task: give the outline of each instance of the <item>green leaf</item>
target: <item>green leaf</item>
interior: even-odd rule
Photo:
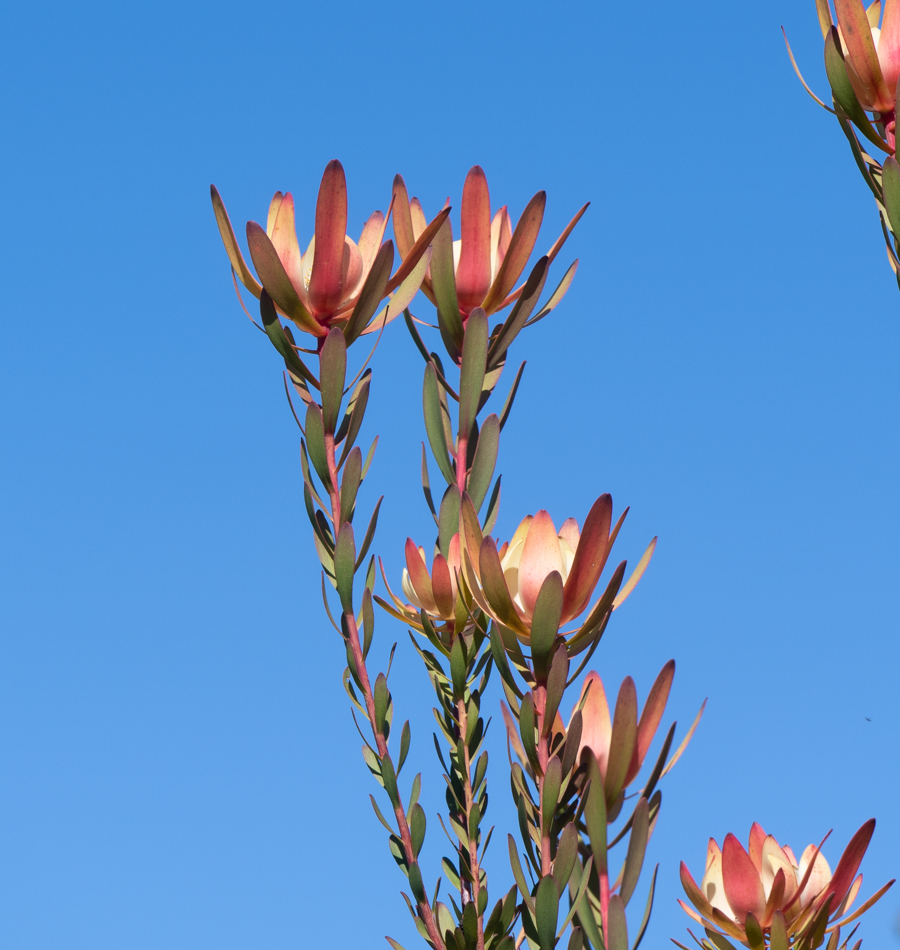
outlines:
[[[457,702],[464,696],[467,669],[465,649],[462,636],[456,636],[450,649],[450,668],[453,687],[453,697]]]
[[[342,452],[338,467],[342,466],[358,435],[365,413],[369,394],[371,378],[371,370],[367,369],[358,383],[350,400],[344,419],[336,436],[336,443],[343,441]]]
[[[373,692],[374,696],[375,713],[376,725],[379,732],[384,733],[385,722],[390,696],[385,675],[383,673],[379,673],[376,679]]]
[[[543,781],[541,806],[542,818],[542,826],[545,833],[549,833],[558,802],[562,776],[561,763],[557,756],[553,756],[549,761],[545,772]]]
[[[575,766],[582,733],[583,721],[581,710],[576,710],[571,719],[567,729],[562,761],[563,777],[568,776]]]
[[[559,904],[559,894],[556,883],[552,875],[546,875],[540,882],[537,889],[535,900],[536,913],[535,920],[540,950],[554,950],[556,943],[556,938]]]
[[[502,476],[498,476],[493,489],[488,505],[483,525],[484,533],[490,534],[494,528],[499,512],[501,481]]]
[[[329,434],[334,434],[337,426],[346,377],[346,345],[342,331],[335,327],[330,330],[323,344],[319,355],[320,367],[320,381],[324,430]]]
[[[593,856],[589,856],[579,882],[577,890],[571,898],[570,908],[562,924],[559,929],[558,938],[560,938],[565,930],[571,922],[576,913],[581,909],[583,903],[586,908],[586,914],[591,914],[590,901],[584,901],[585,894],[590,881],[590,877],[593,861]]]
[[[427,505],[434,519],[436,524],[438,524],[437,512],[435,507],[431,490],[430,479],[424,442],[422,444],[422,458],[421,475],[423,491]]]
[[[265,331],[273,345],[283,358],[288,369],[295,375],[305,380],[313,386],[319,389],[319,382],[303,362],[292,345],[279,319],[274,305],[268,294],[263,290],[260,297],[260,313]]]
[[[637,950],[647,929],[652,911],[655,888],[659,866],[658,863],[654,869],[644,913],[640,927],[634,944],[631,950]],[[787,950],[787,944],[782,948],[776,948],[774,941],[771,945],[771,950]]]
[[[367,587],[363,590],[362,603],[362,612],[361,610],[363,633],[363,642],[362,646],[364,658],[367,657],[374,633],[374,614],[371,589]]]
[[[576,916],[593,950],[603,950],[603,942],[589,900],[577,902],[578,894],[583,894],[589,882],[592,858],[588,858],[587,868],[583,869],[577,858],[569,884],[570,901],[576,908]]]
[[[891,229],[896,235],[900,235],[900,165],[893,156],[889,156],[884,161],[882,173],[882,182],[885,208],[891,225]]]
[[[469,902],[463,909],[462,922],[462,928],[465,938],[467,947],[473,950],[476,946],[477,939],[478,917],[476,906],[473,902]]]
[[[320,407],[315,402],[311,401],[308,405],[305,421],[305,426],[307,437],[307,446],[310,458],[317,473],[323,484],[330,493],[332,487],[326,454],[323,419]]]
[[[400,752],[397,767],[397,773],[399,776],[407,757],[410,745],[411,734],[408,719],[402,727],[400,741]]]
[[[530,765],[537,776],[542,772],[540,767],[536,749],[535,736],[535,714],[533,702],[533,695],[530,691],[523,699],[520,707],[519,720],[519,728],[523,746]]]
[[[384,786],[394,808],[400,807],[400,802],[399,793],[396,780],[396,775],[390,755],[387,752],[381,759],[381,772]]]
[[[455,484],[456,479],[452,469],[444,433],[441,404],[436,373],[434,366],[430,361],[425,370],[423,390],[423,405],[424,419],[430,447],[439,469],[449,485]]]
[[[450,543],[454,534],[459,532],[460,511],[461,497],[459,489],[455,484],[451,484],[446,491],[441,502],[439,513],[439,548],[445,558],[449,558]]]
[[[410,887],[417,902],[421,905],[427,903],[427,896],[424,886],[420,869],[417,862],[413,862],[409,868],[409,875]]]
[[[779,910],[774,913],[770,931],[770,950],[788,950],[789,946],[784,914]]]
[[[564,828],[560,836],[553,868],[553,873],[561,893],[567,886],[573,870],[578,850],[579,839],[575,822],[569,822]]]
[[[494,339],[489,350],[487,364],[489,369],[496,367],[505,357],[507,350],[523,327],[537,304],[545,282],[550,262],[548,257],[544,256],[538,260],[526,281],[521,294],[503,325],[500,332]]]
[[[635,809],[632,820],[632,829],[622,876],[622,882],[620,890],[623,905],[627,906],[637,884],[643,863],[649,834],[649,807],[647,799],[642,797]]]
[[[606,799],[601,774],[595,758],[589,748],[585,750],[588,759],[588,778],[591,782],[584,811],[584,817],[587,828],[592,850],[599,873],[603,873],[607,867],[607,818]]]
[[[377,501],[365,533],[355,567],[358,571],[368,551],[375,534],[380,507],[384,496],[381,496]],[[363,478],[365,471],[365,465],[363,471]]]
[[[531,633],[531,655],[534,667],[535,680],[540,683],[546,682],[549,666],[559,629],[563,604],[563,584],[559,571],[552,571],[545,579],[538,594],[532,618]]]
[[[424,810],[420,804],[416,803],[411,809],[409,821],[409,825],[414,854],[417,858],[425,838],[426,828],[426,816]]]
[[[396,835],[396,833],[390,824],[383,815],[374,797],[370,793],[369,797],[374,810],[378,819],[390,834]]]
[[[515,880],[524,902],[534,916],[535,911],[535,905],[531,896],[531,890],[528,885],[520,863],[516,841],[512,835],[508,835],[508,845],[510,862],[510,866]]]
[[[210,186],[211,197],[218,228],[232,267],[241,281],[255,297],[260,297],[262,289],[248,268],[241,252],[228,215],[219,193],[215,186]]]
[[[393,265],[394,252],[392,240],[388,240],[382,244],[378,251],[344,331],[348,346],[354,342],[365,329],[385,295],[388,282]]]
[[[496,465],[499,447],[500,424],[496,414],[491,414],[485,420],[480,432],[471,470],[467,479],[467,489],[476,511],[480,509],[487,494]]]
[[[765,950],[766,946],[761,928],[758,920],[754,914],[748,912],[745,922],[744,927],[749,947],[753,950]]]
[[[394,950],[405,950],[405,948],[395,940],[388,936],[385,937],[386,940]],[[569,949],[571,950],[571,944]]]
[[[618,695],[613,719],[605,784],[606,788],[607,806],[611,807],[616,802],[623,787],[633,757],[637,734],[637,697],[634,683],[631,677],[626,677],[622,684]]]
[[[567,950],[583,950],[583,931],[576,926],[572,931],[568,945]]]
[[[353,582],[355,567],[355,544],[352,526],[346,522],[340,527],[335,547],[334,562],[336,586],[341,602],[343,610],[349,614],[353,615]]]
[[[453,256],[453,241],[450,223],[448,219],[440,228],[432,243],[431,274],[434,293],[442,335],[448,336],[458,352],[463,346],[464,334],[456,290]]]
[[[342,524],[352,522],[356,499],[361,480],[362,456],[360,449],[356,447],[350,453],[342,476],[340,494],[340,520]]]
[[[465,329],[460,372],[458,439],[467,439],[473,427],[478,409],[485,375],[488,341],[488,323],[484,311],[476,307],[469,316]]]
[[[526,363],[523,361],[518,370],[515,378],[506,399],[499,418],[500,431],[502,431],[507,421],[513,405]]]
[[[607,923],[608,931],[607,950],[629,950],[628,946],[627,925],[624,906],[620,897],[617,893],[611,897],[609,901]]]
[[[566,647],[564,643],[560,643],[553,656],[547,681],[546,690],[545,709],[542,732],[544,737],[550,737],[556,715],[566,687],[569,665]]]
[[[489,632],[492,658],[504,682],[513,692],[517,698],[522,699],[522,693],[514,679],[507,660],[505,646],[495,623],[491,625]]]

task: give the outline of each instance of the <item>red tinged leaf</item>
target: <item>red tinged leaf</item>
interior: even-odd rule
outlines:
[[[401,259],[405,259],[415,241],[408,192],[403,177],[399,173],[394,177],[392,193],[393,219],[393,227],[396,243]]]
[[[849,62],[861,84],[862,104],[864,108],[875,109],[881,112],[892,111],[894,103],[894,96],[889,90],[884,79],[865,9],[861,0],[835,0],[835,8],[843,39],[847,49]]]
[[[450,619],[454,614],[455,600],[449,567],[445,558],[440,554],[436,554],[432,566],[431,578],[434,598],[439,614],[446,619]]]
[[[263,289],[253,276],[246,264],[242,255],[228,215],[220,195],[216,187],[211,184],[210,192],[219,231],[233,270],[246,288],[258,299]]]
[[[271,228],[271,241],[288,277],[301,300],[308,309],[308,304],[302,271],[301,253],[296,235],[294,201],[290,192],[283,196]]]
[[[751,828],[749,839],[749,854],[757,870],[761,872],[762,866],[762,856],[763,846],[766,839],[766,834],[761,826],[758,822],[754,822]]]
[[[433,614],[437,609],[432,588],[431,578],[419,550],[411,539],[407,538],[405,549],[407,571],[416,594],[424,609]]]
[[[727,900],[739,922],[743,921],[748,913],[752,913],[759,918],[764,914],[766,903],[760,876],[751,859],[736,837],[729,833],[725,839],[722,850],[722,862],[723,884]]]
[[[675,670],[675,660],[670,660],[665,665],[657,677],[651,689],[640,717],[637,729],[637,737],[633,756],[625,782],[626,787],[635,778],[639,771],[657,730],[667,703]]]
[[[440,211],[429,224],[423,228],[415,242],[406,255],[403,255],[403,262],[388,282],[385,292],[387,294],[392,293],[409,275],[414,269],[432,242],[435,236],[451,212],[449,207]]]
[[[495,312],[513,301],[505,298],[523,272],[533,251],[542,222],[546,201],[546,192],[540,191],[528,203],[513,232],[505,255],[482,306],[488,314]]]
[[[549,513],[545,510],[540,510],[534,517],[528,529],[524,544],[519,568],[518,587],[521,601],[526,612],[530,616],[533,612],[540,589],[546,577],[555,571],[562,575],[563,567],[557,533]]]
[[[512,233],[511,221],[507,206],[503,205],[494,216],[491,225],[491,271],[492,277],[496,277],[497,272],[505,257],[509,246]]]
[[[481,167],[477,165],[471,168],[464,183],[460,215],[461,231],[460,255],[456,273],[456,290],[460,309],[466,314],[481,304],[489,289],[491,278],[491,224],[489,191],[484,173]]]
[[[315,321],[302,302],[284,268],[272,243],[260,225],[252,221],[247,223],[247,238],[252,260],[266,290],[273,301],[281,311],[306,331],[318,337],[327,336],[328,329]]]
[[[605,778],[608,764],[612,724],[604,687],[599,674],[592,670],[585,679],[581,693],[581,698],[586,698],[582,707],[582,729],[578,752],[579,761],[583,749],[590,749],[597,763],[601,776]]]
[[[276,191],[271,201],[267,218],[266,232],[271,237],[278,211],[284,196],[281,191]]]
[[[362,260],[363,268],[360,281],[364,281],[382,244],[387,224],[387,217],[377,210],[367,220],[364,226],[357,246]],[[389,208],[388,216],[392,213]]]
[[[703,894],[693,878],[686,864],[683,860],[680,865],[680,877],[682,885],[688,897],[698,910],[707,917],[711,917],[712,911],[712,906]]]
[[[482,542],[479,554],[479,571],[483,592],[492,613],[500,623],[526,638],[529,634],[528,628],[522,623],[505,582],[502,567],[494,539],[487,536]]]
[[[610,743],[609,759],[605,781],[606,798],[609,806],[616,801],[625,784],[625,780],[634,752],[637,730],[637,698],[634,680],[629,676],[622,682],[617,699],[612,728]]]
[[[339,161],[333,159],[326,167],[318,194],[315,223],[315,245],[313,262],[308,291],[310,304],[317,314],[330,314],[340,305],[343,291],[342,279],[347,217],[347,192],[344,171]]]
[[[566,623],[581,613],[586,607],[603,571],[609,551],[608,543],[612,509],[612,502],[610,494],[603,494],[595,502],[588,514],[578,540],[575,556],[565,586],[565,594],[562,623]]]
[[[888,0],[885,6],[877,52],[885,84],[889,90],[896,89],[900,75],[900,5],[894,0]]]
[[[832,895],[831,910],[836,910],[844,899],[856,875],[864,855],[871,840],[877,822],[872,818],[864,824],[855,834],[845,849],[836,868],[829,885],[818,900],[819,907]]]

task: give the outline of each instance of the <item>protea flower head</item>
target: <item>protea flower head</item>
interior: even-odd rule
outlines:
[[[863,882],[858,870],[875,828],[875,820],[871,819],[859,829],[848,844],[833,874],[819,847],[809,845],[798,860],[790,847],[782,846],[757,823],[752,826],[747,850],[732,833],[727,835],[721,849],[713,838],[709,841],[705,874],[698,888],[685,864],[681,863],[681,880],[687,895],[696,910],[679,900],[683,909],[710,932],[734,937],[749,946],[763,945],[816,947],[830,934],[858,918],[893,885],[893,880],[847,917]]]
[[[500,625],[510,630],[523,642],[529,643],[537,606],[545,588],[558,587],[561,596],[559,626],[570,623],[585,611],[596,588],[628,509],[610,533],[612,502],[610,495],[604,494],[594,503],[581,530],[575,518],[566,519],[558,532],[549,513],[544,510],[523,519],[510,541],[498,547],[492,537],[480,538],[476,531],[467,530],[464,549],[465,577],[479,606]],[[629,580],[623,587],[625,561],[618,566],[602,595],[592,608],[579,633],[569,631],[577,636],[599,628],[613,610],[625,601],[644,572],[655,548],[654,538]]]
[[[883,19],[881,19],[882,3],[877,0],[866,9],[861,0],[834,0],[842,48],[848,75],[859,102],[865,109],[879,113],[893,122],[898,79],[900,79],[900,0],[885,0]]]
[[[357,243],[347,235],[347,187],[342,163],[334,159],[325,168],[317,199],[314,234],[305,252],[301,254],[296,231],[293,194],[276,192],[270,204],[265,230],[253,220],[246,225],[248,246],[259,280],[253,276],[243,257],[223,203],[215,186],[210,189],[220,233],[237,279],[258,299],[265,290],[278,310],[301,329],[322,340],[332,326],[338,326],[350,337],[379,329],[407,306],[416,292],[428,264],[428,246],[446,216],[446,210],[424,229],[393,277],[393,242],[383,240],[388,217],[378,210],[367,219]],[[396,299],[372,320],[380,300],[396,291]]]
[[[541,225],[546,202],[546,192],[540,191],[533,196],[514,228],[506,205],[502,206],[492,217],[489,190],[483,169],[476,165],[471,168],[464,183],[460,213],[460,238],[452,243],[452,276],[456,287],[435,287],[435,281],[440,279],[432,267],[422,284],[423,291],[437,307],[448,289],[454,294],[463,325],[474,308],[481,307],[489,316],[512,304],[521,295],[522,287],[514,288],[524,271],[535,245]],[[398,174],[394,181],[394,231],[399,253],[405,261],[423,232],[427,222],[418,198],[410,200],[404,179]],[[587,203],[578,212],[548,252],[549,264],[554,259],[587,207]],[[569,282],[574,274],[574,264],[567,275]],[[444,227],[451,234],[449,221]]]

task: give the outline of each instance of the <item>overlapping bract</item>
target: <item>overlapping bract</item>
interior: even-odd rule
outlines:
[[[713,838],[709,841],[705,873],[698,888],[685,863],[681,862],[681,880],[686,893],[696,911],[680,900],[682,908],[709,931],[733,937],[750,946],[758,946],[763,938],[773,946],[815,947],[822,943],[825,936],[859,917],[893,885],[891,881],[855,912],[847,916],[858,894],[863,876],[857,873],[875,828],[875,820],[871,819],[858,830],[849,842],[833,874],[819,847],[809,845],[798,860],[790,847],[783,847],[756,822],[752,826],[746,850],[732,833],[727,835],[721,849]]]
[[[302,330],[322,340],[333,325],[341,328],[351,343],[358,335],[376,330],[401,313],[415,295],[427,268],[430,243],[449,211],[445,210],[430,224],[423,227],[418,239],[409,249],[399,269],[391,276],[394,255],[393,242],[383,240],[388,217],[378,210],[367,219],[358,242],[347,236],[347,189],[343,166],[335,159],[325,168],[317,199],[314,234],[305,252],[301,253],[295,226],[294,202],[291,193],[276,192],[270,205],[265,229],[252,220],[247,225],[247,243],[259,280],[253,276],[243,257],[223,203],[215,186],[210,189],[220,233],[236,277],[258,299],[265,292],[281,314],[289,318]],[[393,293],[391,304],[375,315],[379,302]]]
[[[558,533],[549,514],[545,509],[523,519],[511,540],[498,548],[494,539],[488,536],[475,545],[476,539],[467,534],[464,561],[467,582],[480,608],[502,626],[513,631],[522,642],[529,642],[538,600],[546,585],[559,586],[561,591],[559,625],[568,624],[585,611],[598,584],[627,510],[611,532],[612,499],[605,493],[594,503],[581,530],[574,518],[567,519]],[[602,595],[592,608],[580,631],[599,626],[611,611],[623,603],[639,581],[655,549],[655,538],[627,583],[622,585],[625,561],[618,566]]]
[[[546,202],[546,192],[540,191],[532,197],[514,228],[506,205],[492,216],[487,182],[482,167],[471,167],[464,184],[460,213],[460,239],[453,241],[450,223],[443,224],[442,235],[434,250],[441,259],[433,261],[422,287],[423,291],[440,311],[449,307],[457,310],[459,315],[444,313],[445,318],[461,320],[463,326],[475,307],[481,307],[489,317],[519,299],[524,285],[513,289],[525,270],[539,234]],[[426,219],[419,200],[410,198],[403,178],[399,175],[394,180],[393,204],[394,212],[394,231],[400,255],[406,261],[424,230]],[[586,209],[585,204],[573,218],[546,255],[548,264],[552,262]],[[566,274],[568,279],[559,296],[560,300],[573,275],[577,260]]]

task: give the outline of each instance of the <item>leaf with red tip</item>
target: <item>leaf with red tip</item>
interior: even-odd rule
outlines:
[[[393,228],[398,250],[402,259],[406,258],[415,241],[408,192],[403,177],[399,173],[394,177],[392,192],[393,214]]]
[[[489,315],[506,305],[506,297],[523,272],[532,253],[542,222],[546,201],[546,193],[540,190],[528,203],[513,232],[506,254],[482,306]]]
[[[211,184],[210,189],[212,202],[220,234],[232,267],[238,277],[244,285],[256,298],[260,297],[262,288],[250,271],[245,262],[241,252],[228,215],[220,195],[215,186]]]
[[[686,864],[683,860],[680,864],[680,880],[687,896],[698,910],[707,918],[711,917],[712,911],[712,906],[703,894],[693,878]]]
[[[303,304],[285,270],[271,241],[262,228],[256,222],[250,221],[247,225],[247,238],[251,257],[264,286],[272,299],[282,312],[304,330],[318,337],[326,336],[328,329],[317,322]]]
[[[363,263],[362,277],[363,281],[368,273],[382,244],[387,224],[387,218],[381,211],[376,211],[367,220],[364,226],[357,246]]]
[[[616,801],[624,785],[627,772],[633,756],[637,732],[637,696],[633,679],[629,676],[622,682],[617,699],[611,734],[609,758],[605,780],[606,799],[609,807]]]
[[[523,548],[518,575],[518,588],[521,601],[526,612],[530,615],[533,611],[542,585],[546,577],[555,570],[561,577],[563,568],[556,528],[547,510],[541,510],[534,517],[528,529]]]
[[[466,314],[481,304],[487,294],[491,280],[491,231],[490,198],[485,175],[481,167],[476,165],[469,170],[464,184],[460,214],[460,232],[461,240],[459,261],[456,270],[456,289],[460,309]]]
[[[760,918],[765,911],[766,901],[759,873],[745,850],[736,837],[729,833],[725,839],[722,850],[722,865],[723,883],[726,897],[738,921],[743,921],[749,912]]]
[[[340,161],[332,160],[326,167],[318,193],[315,222],[315,249],[308,290],[310,305],[317,314],[330,314],[340,305],[343,289],[342,279],[344,250],[347,221],[347,194],[345,174]]]
[[[613,609],[618,608],[625,601],[635,588],[642,577],[652,558],[658,540],[655,536],[652,540],[631,576],[616,596],[613,605]]]
[[[684,739],[663,770],[660,777],[664,776],[673,768],[688,746],[698,726],[704,712],[707,700],[705,698],[697,715]]]
[[[835,0],[835,10],[853,69],[862,86],[863,94],[866,100],[862,104],[883,112],[892,110],[894,97],[888,89],[883,76],[871,30],[862,0]]]
[[[419,550],[411,538],[407,538],[405,549],[407,571],[416,594],[423,607],[431,614],[437,610],[432,587],[431,578]]]
[[[625,782],[626,787],[637,776],[660,723],[668,698],[675,671],[675,660],[670,660],[665,665],[657,677],[651,689],[640,717],[634,752]]]
[[[266,232],[271,237],[278,211],[284,196],[281,191],[276,191],[270,203],[267,219]]]
[[[491,223],[491,272],[495,277],[507,253],[512,233],[511,221],[507,206],[503,205],[496,213]]]
[[[831,907],[836,909],[843,900],[855,877],[874,832],[876,822],[874,817],[862,825],[848,844],[843,853],[829,885],[817,902],[821,907],[829,896],[833,896]]]
[[[296,233],[295,223],[294,202],[291,193],[284,194],[271,231],[270,238],[283,267],[305,308],[308,309],[308,305],[303,277],[301,255]]]
[[[761,826],[758,822],[754,822],[751,827],[749,838],[749,854],[757,870],[761,871],[762,867],[762,858],[763,848],[766,838],[766,834]]]
[[[426,248],[425,252],[411,272],[407,276],[397,289],[386,307],[382,309],[363,331],[363,335],[381,330],[383,326],[391,322],[407,309],[420,289],[431,259],[431,248]],[[388,292],[390,281],[384,292]]]
[[[860,917],[876,903],[895,883],[895,878],[888,882],[866,901],[852,914],[834,924],[827,932],[845,926]]]
[[[494,539],[486,536],[482,543],[479,554],[479,572],[483,590],[493,614],[499,622],[516,632],[528,636],[529,632],[519,617],[508,590]]]
[[[578,753],[579,760],[584,749],[590,749],[596,759],[601,776],[606,777],[612,727],[608,704],[602,680],[596,671],[590,671],[586,677],[582,689],[579,703],[582,716],[582,730]]]
[[[606,562],[609,550],[608,544],[612,510],[612,499],[608,493],[602,495],[595,501],[586,518],[578,542],[574,558],[565,586],[565,598],[563,610],[563,624],[580,614],[585,608],[599,580]]]
[[[434,598],[438,613],[447,620],[453,616],[455,607],[455,600],[451,577],[447,561],[441,554],[436,554],[432,566],[431,579]]]
[[[553,244],[547,255],[551,262],[553,261],[560,251],[574,228],[580,220],[590,205],[590,202],[586,202],[582,207],[572,218],[564,230]]]

